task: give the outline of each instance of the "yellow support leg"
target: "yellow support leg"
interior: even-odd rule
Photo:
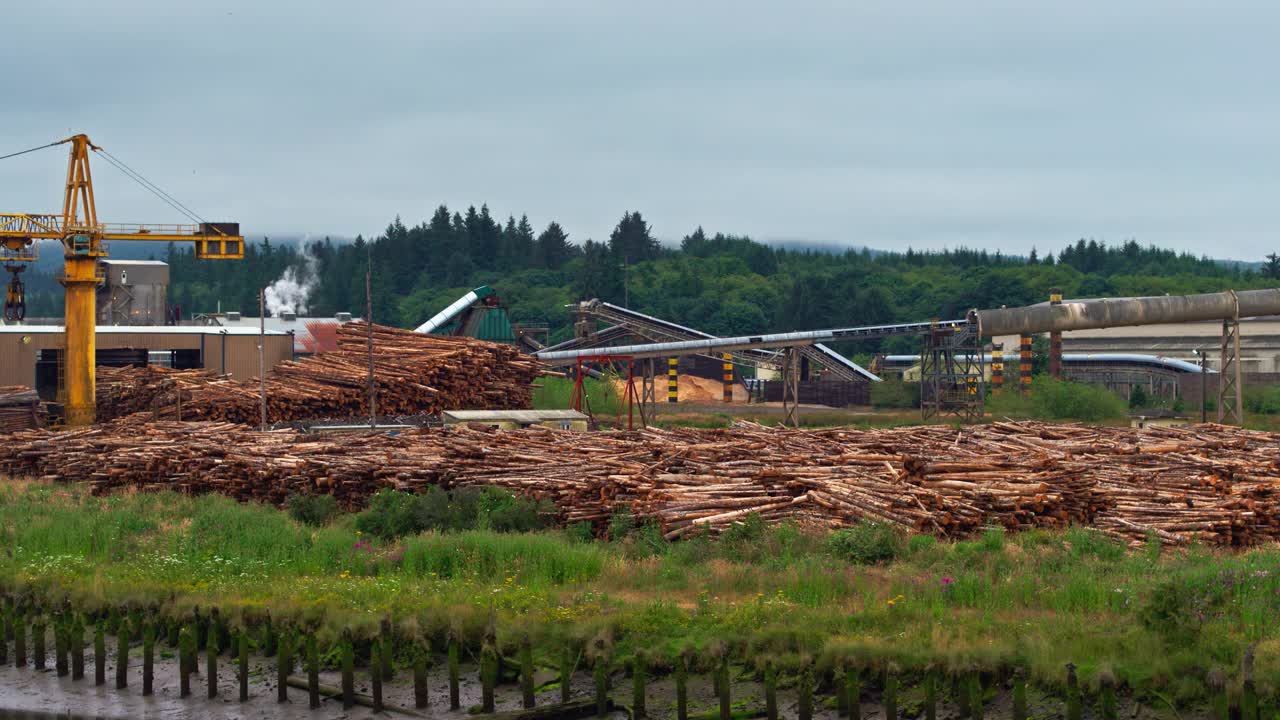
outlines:
[[[68,257],[65,262],[65,276],[62,280],[65,290],[65,360],[66,396],[65,415],[67,426],[74,427],[94,424],[96,415],[95,392],[95,376],[96,346],[95,331],[95,297],[97,282],[96,271],[97,257]]]

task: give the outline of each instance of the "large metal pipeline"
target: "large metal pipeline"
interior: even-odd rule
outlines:
[[[978,324],[980,334],[988,337],[1126,326],[1145,325],[1280,315],[1280,288],[1191,295],[1065,301],[1059,305],[1042,304],[1024,307],[969,311],[969,320]]]

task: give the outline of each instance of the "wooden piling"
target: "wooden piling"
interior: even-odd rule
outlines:
[[[95,618],[94,629],[94,647],[95,675],[94,682],[95,686],[100,686],[105,684],[106,646],[105,639],[105,625],[107,621],[105,617],[101,615]]]
[[[154,648],[156,637],[156,629],[154,623],[146,622],[143,629],[143,687],[142,692],[143,696],[149,696],[153,694],[154,686]]]
[[[69,664],[66,620],[65,616],[58,616],[53,623],[55,643],[55,669],[57,677],[66,677],[69,673]]]
[[[248,681],[249,671],[249,645],[248,630],[246,626],[237,633],[237,676],[240,702],[246,702],[249,698],[249,685]]]
[[[980,672],[976,670],[969,672],[966,678],[966,689],[968,697],[969,715],[972,720],[982,720],[984,710],[982,681]]]
[[[925,693],[924,710],[926,720],[936,720],[937,716],[938,686],[939,688],[939,672],[936,667],[930,666],[926,672],[924,679],[925,687]]]
[[[451,632],[448,642],[447,653],[450,710],[456,710],[460,708],[460,670],[458,641]]]
[[[730,681],[728,665],[728,655],[727,650],[721,654],[718,672],[718,685],[717,692],[719,700],[719,714],[720,720],[731,720],[732,713],[731,702]]]
[[[45,644],[46,626],[43,619],[39,619],[32,624],[32,648],[33,662],[35,669],[42,670],[46,668],[46,649]]]
[[[675,670],[675,679],[677,702],[677,720],[688,720],[688,691],[687,687],[688,675],[688,652],[681,652],[677,660]]]
[[[646,677],[647,673],[646,664],[643,658],[639,654],[633,659],[632,676],[632,716],[633,720],[647,717],[646,701]]]
[[[395,645],[391,627],[390,619],[384,617],[381,622],[382,661],[381,665],[382,677],[384,681],[389,681],[393,680],[394,672],[394,653]]]
[[[14,659],[15,667],[22,668],[27,666],[26,620],[20,609],[11,620],[13,629],[14,643]]]
[[[1100,699],[1100,713],[1102,720],[1117,720],[1117,711],[1115,687],[1115,677],[1109,672],[1104,672],[1099,675]]]
[[[593,677],[595,693],[597,718],[607,716],[609,708],[607,661],[605,657],[596,657],[593,667]]]
[[[413,675],[415,707],[420,709],[428,707],[430,703],[429,697],[428,676],[429,648],[419,646],[414,649]]]
[[[194,624],[185,624],[179,631],[179,665],[180,697],[187,697],[191,695],[190,677],[194,660],[196,642],[194,636]]]
[[[319,675],[319,659],[317,643],[314,633],[308,633],[305,640],[309,705],[310,709],[317,709],[321,706]]]
[[[1251,645],[1246,648],[1242,662],[1242,673],[1241,714],[1242,720],[1260,720],[1260,712],[1254,672],[1255,645]]]
[[[384,672],[383,668],[384,660],[383,655],[384,651],[383,642],[380,638],[376,638],[371,641],[369,667],[371,682],[371,692],[374,712],[380,712],[384,709],[383,700],[383,678]]]
[[[0,603],[0,666],[8,664],[8,644],[11,640],[11,628],[10,617],[12,612],[11,601],[5,598],[3,603]]]
[[[891,669],[885,671],[883,698],[882,702],[884,715],[885,720],[897,720],[898,714],[898,680],[895,672]]]
[[[355,696],[354,689],[354,650],[350,630],[344,630],[340,641],[342,697],[344,710],[350,710],[354,705]]]
[[[281,626],[276,634],[277,702],[282,703],[288,702],[288,677],[293,667],[292,654],[292,637],[287,633],[285,628]]]
[[[482,686],[482,713],[495,713],[495,689],[498,671],[498,661],[497,650],[491,641],[486,640],[481,650],[480,667],[480,678]]]
[[[522,708],[531,710],[535,705],[534,668],[532,656],[531,640],[526,636],[521,639],[519,650],[519,679],[522,697]]]
[[[766,660],[765,667],[763,673],[763,678],[766,720],[778,720],[777,689],[777,672],[771,660]]]
[[[84,680],[84,625],[82,616],[77,613],[73,616],[68,638],[70,646],[71,662],[71,677],[73,681]]]
[[[1230,720],[1230,707],[1226,676],[1221,670],[1212,670],[1207,677],[1207,684],[1211,699],[1211,717],[1215,720]]]
[[[217,664],[220,651],[220,638],[217,620],[217,612],[216,607],[207,624],[206,637],[206,649],[207,698],[214,699],[218,696],[218,685]]]

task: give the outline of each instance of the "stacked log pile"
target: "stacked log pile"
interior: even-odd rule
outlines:
[[[35,390],[25,386],[0,386],[0,433],[9,433],[21,430],[45,427],[46,413]]]
[[[770,521],[790,520],[836,528],[869,519],[948,537],[964,537],[994,524],[1012,530],[1090,525],[1128,542],[1141,543],[1151,535],[1170,545],[1199,540],[1237,547],[1280,539],[1280,436],[1211,424],[1187,428],[1103,428],[1035,423],[1001,423],[958,430],[940,425],[876,431],[771,429],[746,423],[720,430],[685,429],[578,433],[537,428],[508,432],[476,427],[420,429],[393,437],[375,434],[311,435],[288,430],[262,432],[225,422],[155,422],[146,413],[71,432],[28,431],[14,434],[0,448],[0,474],[89,481],[97,493],[129,488],[225,493],[235,498],[281,504],[293,493],[328,493],[355,510],[381,487],[420,492],[429,486],[501,486],[522,495],[554,501],[562,522],[591,521],[601,528],[620,509],[659,523],[668,539],[724,529],[754,513]]]
[[[387,415],[434,414],[446,409],[524,409],[531,405],[531,383],[541,370],[541,364],[509,346],[465,338],[441,337],[375,325],[373,329],[373,361],[379,413]],[[257,424],[261,419],[259,379],[235,380],[204,370],[176,370],[149,368],[99,369],[98,418],[107,421],[145,410],[160,418]],[[345,418],[368,414],[368,361],[365,324],[348,323],[337,330],[338,350],[295,361],[282,362],[268,374],[266,385],[268,422],[272,423],[321,418]]]

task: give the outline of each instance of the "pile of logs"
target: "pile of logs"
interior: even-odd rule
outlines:
[[[45,427],[46,413],[35,390],[25,386],[0,386],[0,433],[8,433],[22,430]]]
[[[373,329],[373,360],[378,412],[382,415],[434,414],[446,409],[522,409],[531,406],[531,383],[543,367],[511,346],[464,338],[442,337],[375,325]],[[151,367],[143,368],[99,369],[98,420],[110,420],[146,410],[157,418],[258,424],[260,420],[261,385],[259,379],[235,380],[204,370],[174,370]],[[367,415],[369,362],[365,324],[349,323],[337,330],[338,350],[279,364],[268,375],[266,385],[268,423],[325,418],[345,418]]]
[[[1013,530],[1091,525],[1127,542],[1140,543],[1153,536],[1170,545],[1199,540],[1236,547],[1280,539],[1280,436],[1218,425],[1137,429],[1004,422],[964,429],[930,426],[883,430],[784,430],[746,424],[719,430],[683,429],[579,433],[538,428],[509,432],[477,427],[420,429],[398,435],[362,434],[315,435],[286,430],[261,432],[226,422],[157,422],[147,413],[71,432],[28,431],[14,434],[0,448],[0,473],[63,480],[87,480],[99,494],[125,488],[223,494],[281,505],[291,493],[332,493],[346,508],[359,508],[381,487],[420,492],[429,486],[501,486],[525,496],[554,501],[562,523],[589,521],[601,528],[621,509],[658,523],[669,539],[720,531],[754,513],[769,521],[789,520],[836,528],[868,518],[947,537],[964,537],[991,525]]]

